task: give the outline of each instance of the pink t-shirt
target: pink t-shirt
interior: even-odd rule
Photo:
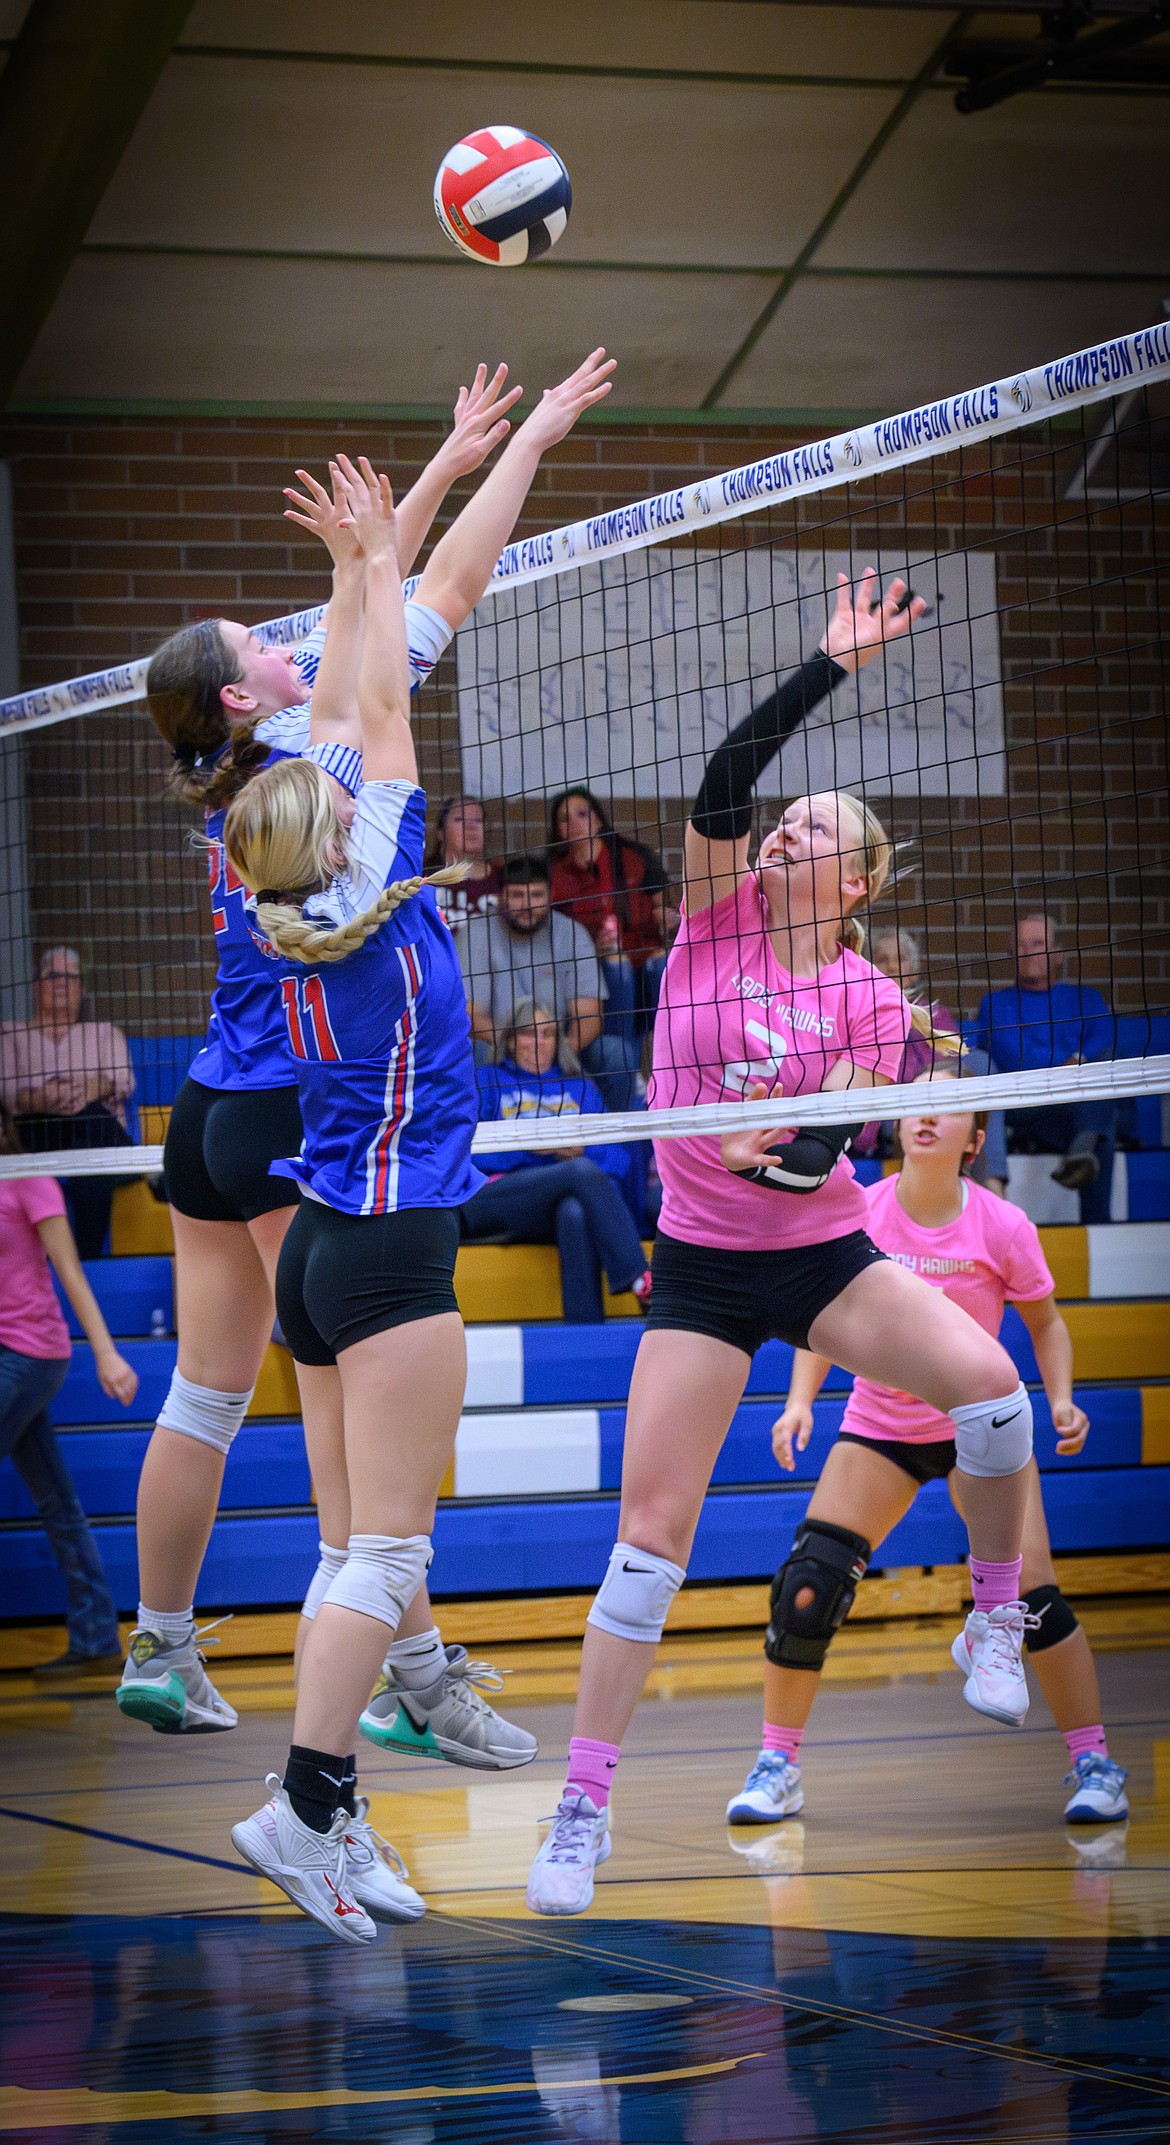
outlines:
[[[32,1358],[57,1359],[70,1357],[73,1345],[54,1290],[47,1255],[35,1225],[48,1218],[66,1213],[62,1190],[54,1178],[0,1180],[0,1344]]]
[[[1005,1301],[1032,1302],[1053,1294],[1055,1287],[1035,1226],[1020,1209],[965,1178],[966,1204],[957,1219],[942,1228],[926,1228],[912,1221],[897,1200],[898,1177],[892,1175],[867,1188],[868,1231],[877,1247],[944,1293],[990,1334],[998,1335]],[[872,1438],[927,1442],[954,1437],[953,1420],[906,1393],[857,1377],[846,1407],[841,1429]]]
[[[813,978],[794,977],[778,963],[771,941],[763,892],[754,871],[722,902],[684,918],[665,967],[654,1032],[653,1072],[648,1099],[650,1109],[742,1098],[750,1081],[763,1079],[777,1096],[819,1093],[833,1067],[844,1060],[893,1080],[899,1072],[911,1023],[909,1008],[896,983],[848,950]],[[849,1161],[843,1157],[823,1189],[798,1196],[747,1183],[723,1167],[716,1137],[658,1139],[654,1147],[663,1190],[661,1226],[666,1235],[692,1243],[733,1250],[779,1249],[826,1241],[866,1227],[866,1206]],[[856,1097],[842,1096],[842,1117],[861,1114]]]

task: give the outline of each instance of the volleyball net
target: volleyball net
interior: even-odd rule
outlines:
[[[1033,1107],[1158,1095],[1170,1090],[1170,958],[1166,610],[1170,524],[1170,322],[1006,379],[715,474],[508,546],[483,600],[418,700],[420,776],[457,852],[482,844],[484,866],[451,907],[481,1059],[508,1058],[518,1022],[551,1021],[607,1107],[588,1123],[591,1144],[776,1121],[776,1105],[745,1100],[746,1079],[727,1079],[718,1105],[643,1108],[661,966],[678,924],[685,824],[709,754],[732,726],[813,655],[825,633],[842,573],[856,590],[870,567],[884,589],[897,576],[926,606],[921,618],[813,709],[757,785],[755,839],[775,825],[783,799],[843,790],[864,799],[895,843],[896,866],[864,921],[873,957],[945,1028],[992,1049],[986,1074],[929,1087],[932,1108]],[[19,1037],[45,1019],[44,955],[77,951],[87,1019],[119,1030],[133,1062],[134,1096],[116,1098],[135,1145],[49,1158],[62,1173],[157,1167],[160,1121],[204,1032],[214,968],[204,860],[190,844],[190,813],[163,798],[168,756],[143,709],[144,663],[19,694],[0,709],[0,1096],[19,1110]],[[569,1089],[564,1114],[480,1126],[476,1151],[577,1145]],[[768,1023],[768,979],[744,972],[735,984],[776,1057],[784,1047]],[[840,1120],[841,1098],[812,1092],[784,1100],[786,1124]],[[923,1110],[925,1088],[904,1078],[881,1092],[884,1119]],[[294,645],[320,617],[313,610],[257,629]],[[1028,967],[1016,957],[1021,922],[1041,928]],[[1068,985],[1082,988],[1083,1026],[1070,1042]],[[76,1104],[79,1086],[41,1091]]]

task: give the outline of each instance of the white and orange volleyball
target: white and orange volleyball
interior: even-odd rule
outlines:
[[[502,267],[522,266],[548,252],[565,231],[571,206],[571,185],[566,168],[554,150],[539,138],[512,126],[492,126],[475,131],[455,144],[444,156],[435,179],[434,204],[439,223],[456,248],[475,260]]]

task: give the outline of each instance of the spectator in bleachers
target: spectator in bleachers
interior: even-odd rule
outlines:
[[[85,1018],[80,956],[74,948],[59,947],[48,950],[39,962],[31,1021],[7,1024],[0,1033],[0,1100],[14,1116],[22,1148],[28,1152],[132,1145],[127,1125],[127,1104],[134,1091],[135,1083],[126,1036],[113,1023]],[[105,1240],[117,1177],[96,1176],[67,1178],[65,1196],[81,1258],[98,1257]]]
[[[621,1145],[581,1144],[546,1152],[522,1148],[478,1157],[490,1181],[462,1209],[462,1230],[466,1239],[556,1244],[560,1258],[564,1315],[569,1323],[597,1323],[603,1318],[600,1278],[603,1270],[613,1295],[632,1290],[643,1304],[649,1301],[650,1279],[641,1242],[622,1188],[631,1158]],[[524,1121],[566,1113],[600,1114],[606,1108],[597,1086],[573,1072],[554,1011],[542,1004],[524,998],[502,1036],[499,1062],[477,1069],[481,1122],[516,1121],[520,1141]]]
[[[888,927],[874,933],[872,943],[874,963],[895,981],[912,1003],[927,1005],[934,1034],[959,1034],[959,1023],[952,1011],[940,1000],[928,1000],[929,980],[924,946],[918,935],[907,927]],[[999,1196],[1005,1194],[1008,1174],[1006,1127],[1003,1111],[988,1111],[984,1147],[968,1173]],[[902,1078],[910,1082],[935,1069],[953,1074],[957,1069],[957,1058],[940,1056],[927,1038],[914,1029],[907,1041]],[[967,1077],[989,1074],[995,1069],[986,1051],[968,1044],[962,1059],[962,1076]],[[898,1152],[891,1124],[881,1151],[889,1156]]]
[[[501,881],[500,868],[486,859],[484,810],[478,799],[458,794],[441,802],[434,840],[424,862],[428,873],[463,860],[469,867],[467,878],[456,886],[434,888],[437,905],[454,934],[458,934],[472,917],[490,913],[497,905]]]
[[[662,862],[648,847],[618,834],[599,800],[584,786],[564,790],[550,802],[549,854],[552,905],[588,931],[604,967],[608,996],[608,1020],[612,1029],[617,1014],[623,1014],[625,1033],[637,1034],[652,1025],[663,974],[672,915],[668,909],[669,885]]]
[[[1021,917],[1017,925],[1015,985],[985,994],[968,1038],[971,1045],[986,1052],[995,1071],[1008,1072],[1100,1061],[1114,1054],[1114,1022],[1106,1001],[1096,988],[1062,980],[1063,958],[1054,921],[1046,913],[1037,912]],[[1055,1151],[1064,1157],[1052,1174],[1054,1181],[1080,1193],[1082,1223],[1101,1223],[1109,1221],[1117,1106],[1106,1100],[1007,1110],[1007,1121],[1017,1152]]]
[[[477,1058],[481,1063],[497,1056],[500,1039],[513,1027],[518,1004],[525,998],[548,1006],[586,1074],[597,1083],[609,1110],[621,1110],[633,1106],[636,1079],[621,1038],[603,1032],[605,985],[592,940],[581,926],[551,908],[549,865],[543,856],[521,853],[505,860],[496,912],[472,918],[460,938],[459,949]]]
[[[69,1371],[73,1345],[51,1279],[50,1262],[92,1348],[97,1377],[105,1394],[128,1407],[138,1389],[138,1375],[117,1351],[79,1259],[59,1184],[49,1176],[0,1180],[0,1459],[10,1457],[36,1508],[67,1587],[67,1652],[39,1666],[35,1674],[81,1673],[122,1667],[116,1611],[97,1546],[47,1414]],[[0,1153],[18,1153],[20,1145],[11,1115],[0,1105]]]

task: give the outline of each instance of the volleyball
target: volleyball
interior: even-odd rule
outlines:
[[[549,251],[566,229],[572,198],[568,172],[554,150],[539,138],[512,126],[494,126],[478,130],[457,142],[442,159],[434,184],[434,208],[443,231],[459,250],[475,260],[502,267],[522,266]]]

